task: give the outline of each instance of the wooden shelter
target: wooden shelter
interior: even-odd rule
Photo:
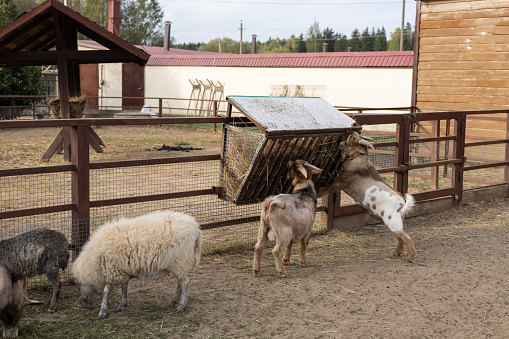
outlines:
[[[140,65],[145,65],[149,58],[149,54],[137,48],[76,12],[56,0],[48,0],[17,19],[0,30],[0,67],[13,67],[47,65],[57,65],[62,119],[69,119],[69,97],[81,96],[79,64],[114,63],[136,63]],[[65,160],[70,160],[67,134],[62,129],[41,160],[48,160],[63,142]],[[77,41],[78,32],[82,34],[107,48],[107,50],[79,51]],[[92,135],[90,139],[92,147],[97,146],[91,142],[97,142],[97,135]]]
[[[323,173],[313,177],[316,189],[330,186],[342,169],[342,161],[340,149],[338,145],[350,132],[362,129],[352,119],[321,98],[315,97],[269,97],[229,96],[227,100],[229,117],[234,107],[251,122],[247,126],[227,123],[223,125],[223,144],[220,182],[222,189],[220,197],[238,204],[257,202],[270,195],[282,193],[289,193],[292,189],[291,181],[287,176],[288,169],[287,164],[289,160],[303,159],[322,169]]]
[[[415,54],[412,105],[422,112],[507,109],[509,105],[507,98],[509,91],[509,27],[508,23],[509,1],[477,0],[422,0],[417,2],[417,10],[415,44]],[[493,119],[493,121],[475,121],[470,116],[467,121],[470,136],[479,136],[506,137],[505,121]],[[430,132],[431,125],[420,124],[420,130]]]

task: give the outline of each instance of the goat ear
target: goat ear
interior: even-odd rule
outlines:
[[[322,172],[322,169],[319,168],[308,163],[307,163],[304,165],[311,174],[318,174]]]

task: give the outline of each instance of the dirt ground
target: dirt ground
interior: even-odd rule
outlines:
[[[252,245],[240,250],[204,256],[200,267],[191,273],[188,305],[183,314],[175,314],[167,305],[176,281],[170,277],[155,281],[133,281],[130,285],[128,310],[111,314],[104,320],[95,320],[99,307],[99,300],[93,311],[82,308],[77,289],[68,283],[64,286],[58,313],[48,315],[42,306],[29,309],[20,327],[27,337],[47,337],[48,330],[56,326],[50,337],[66,337],[63,328],[73,327],[74,334],[88,338],[99,329],[109,330],[103,337],[118,337],[265,338],[502,338],[509,338],[509,275],[508,238],[509,199],[467,205],[460,209],[406,219],[405,228],[414,241],[418,254],[416,264],[408,264],[405,257],[395,258],[390,255],[397,242],[395,237],[381,225],[366,226],[312,237],[308,251],[309,268],[301,268],[297,263],[299,246],[294,246],[294,256],[286,278],[279,279],[269,247],[264,252],[261,277],[252,277]],[[47,300],[49,291],[37,288],[29,292],[29,297]],[[110,300],[110,311],[118,305],[120,290],[116,290]]]
[[[406,219],[404,228],[413,239],[417,250],[417,262],[409,265],[405,257],[393,258],[391,254],[397,243],[396,238],[381,224],[316,235],[311,238],[308,250],[309,268],[301,268],[298,264],[298,244],[293,247],[294,256],[286,279],[279,278],[271,252],[272,242],[264,252],[261,277],[252,277],[253,244],[235,250],[205,255],[199,268],[190,274],[188,306],[182,314],[177,314],[167,306],[177,282],[172,276],[155,281],[132,281],[129,287],[129,305],[124,312],[114,313],[119,302],[120,288],[110,295],[110,313],[105,320],[96,320],[100,303],[100,295],[92,312],[83,308],[78,291],[70,280],[63,283],[58,312],[49,314],[45,305],[28,307],[20,324],[20,338],[181,338],[390,338],[509,338],[509,259],[507,249],[509,245],[509,199],[498,200],[473,204],[439,213]],[[174,155],[219,154],[221,133],[208,130],[186,130],[154,126],[134,129],[105,127],[96,129],[107,145],[103,154],[91,153],[91,161],[125,160],[166,156],[153,148],[169,144],[205,148],[200,151],[170,153]],[[40,166],[39,159],[56,133],[56,129],[20,130],[0,130],[0,168]],[[49,300],[48,284],[30,286],[28,298],[44,301]],[[54,156],[48,165],[63,164],[61,156]]]

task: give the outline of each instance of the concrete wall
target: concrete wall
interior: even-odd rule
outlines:
[[[224,85],[225,95],[242,95],[257,96],[280,95],[286,85],[290,86],[291,92],[295,92],[295,85],[300,85],[302,96],[319,96],[333,105],[343,106],[380,107],[409,107],[411,102],[412,68],[338,68],[334,69],[318,68],[266,68],[188,67],[166,66],[146,66],[145,71],[145,97],[182,98],[189,99],[192,89],[189,79],[220,81]],[[163,100],[163,106],[168,105],[172,107],[177,104]],[[155,100],[147,100],[147,104],[158,106]]]

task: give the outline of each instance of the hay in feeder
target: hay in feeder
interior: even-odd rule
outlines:
[[[70,118],[81,118],[83,115],[86,102],[86,97],[81,96],[79,97],[73,97],[69,98],[69,108]],[[61,106],[60,101],[58,98],[57,100],[51,101],[49,105],[51,109],[52,116],[57,119],[61,119]]]

